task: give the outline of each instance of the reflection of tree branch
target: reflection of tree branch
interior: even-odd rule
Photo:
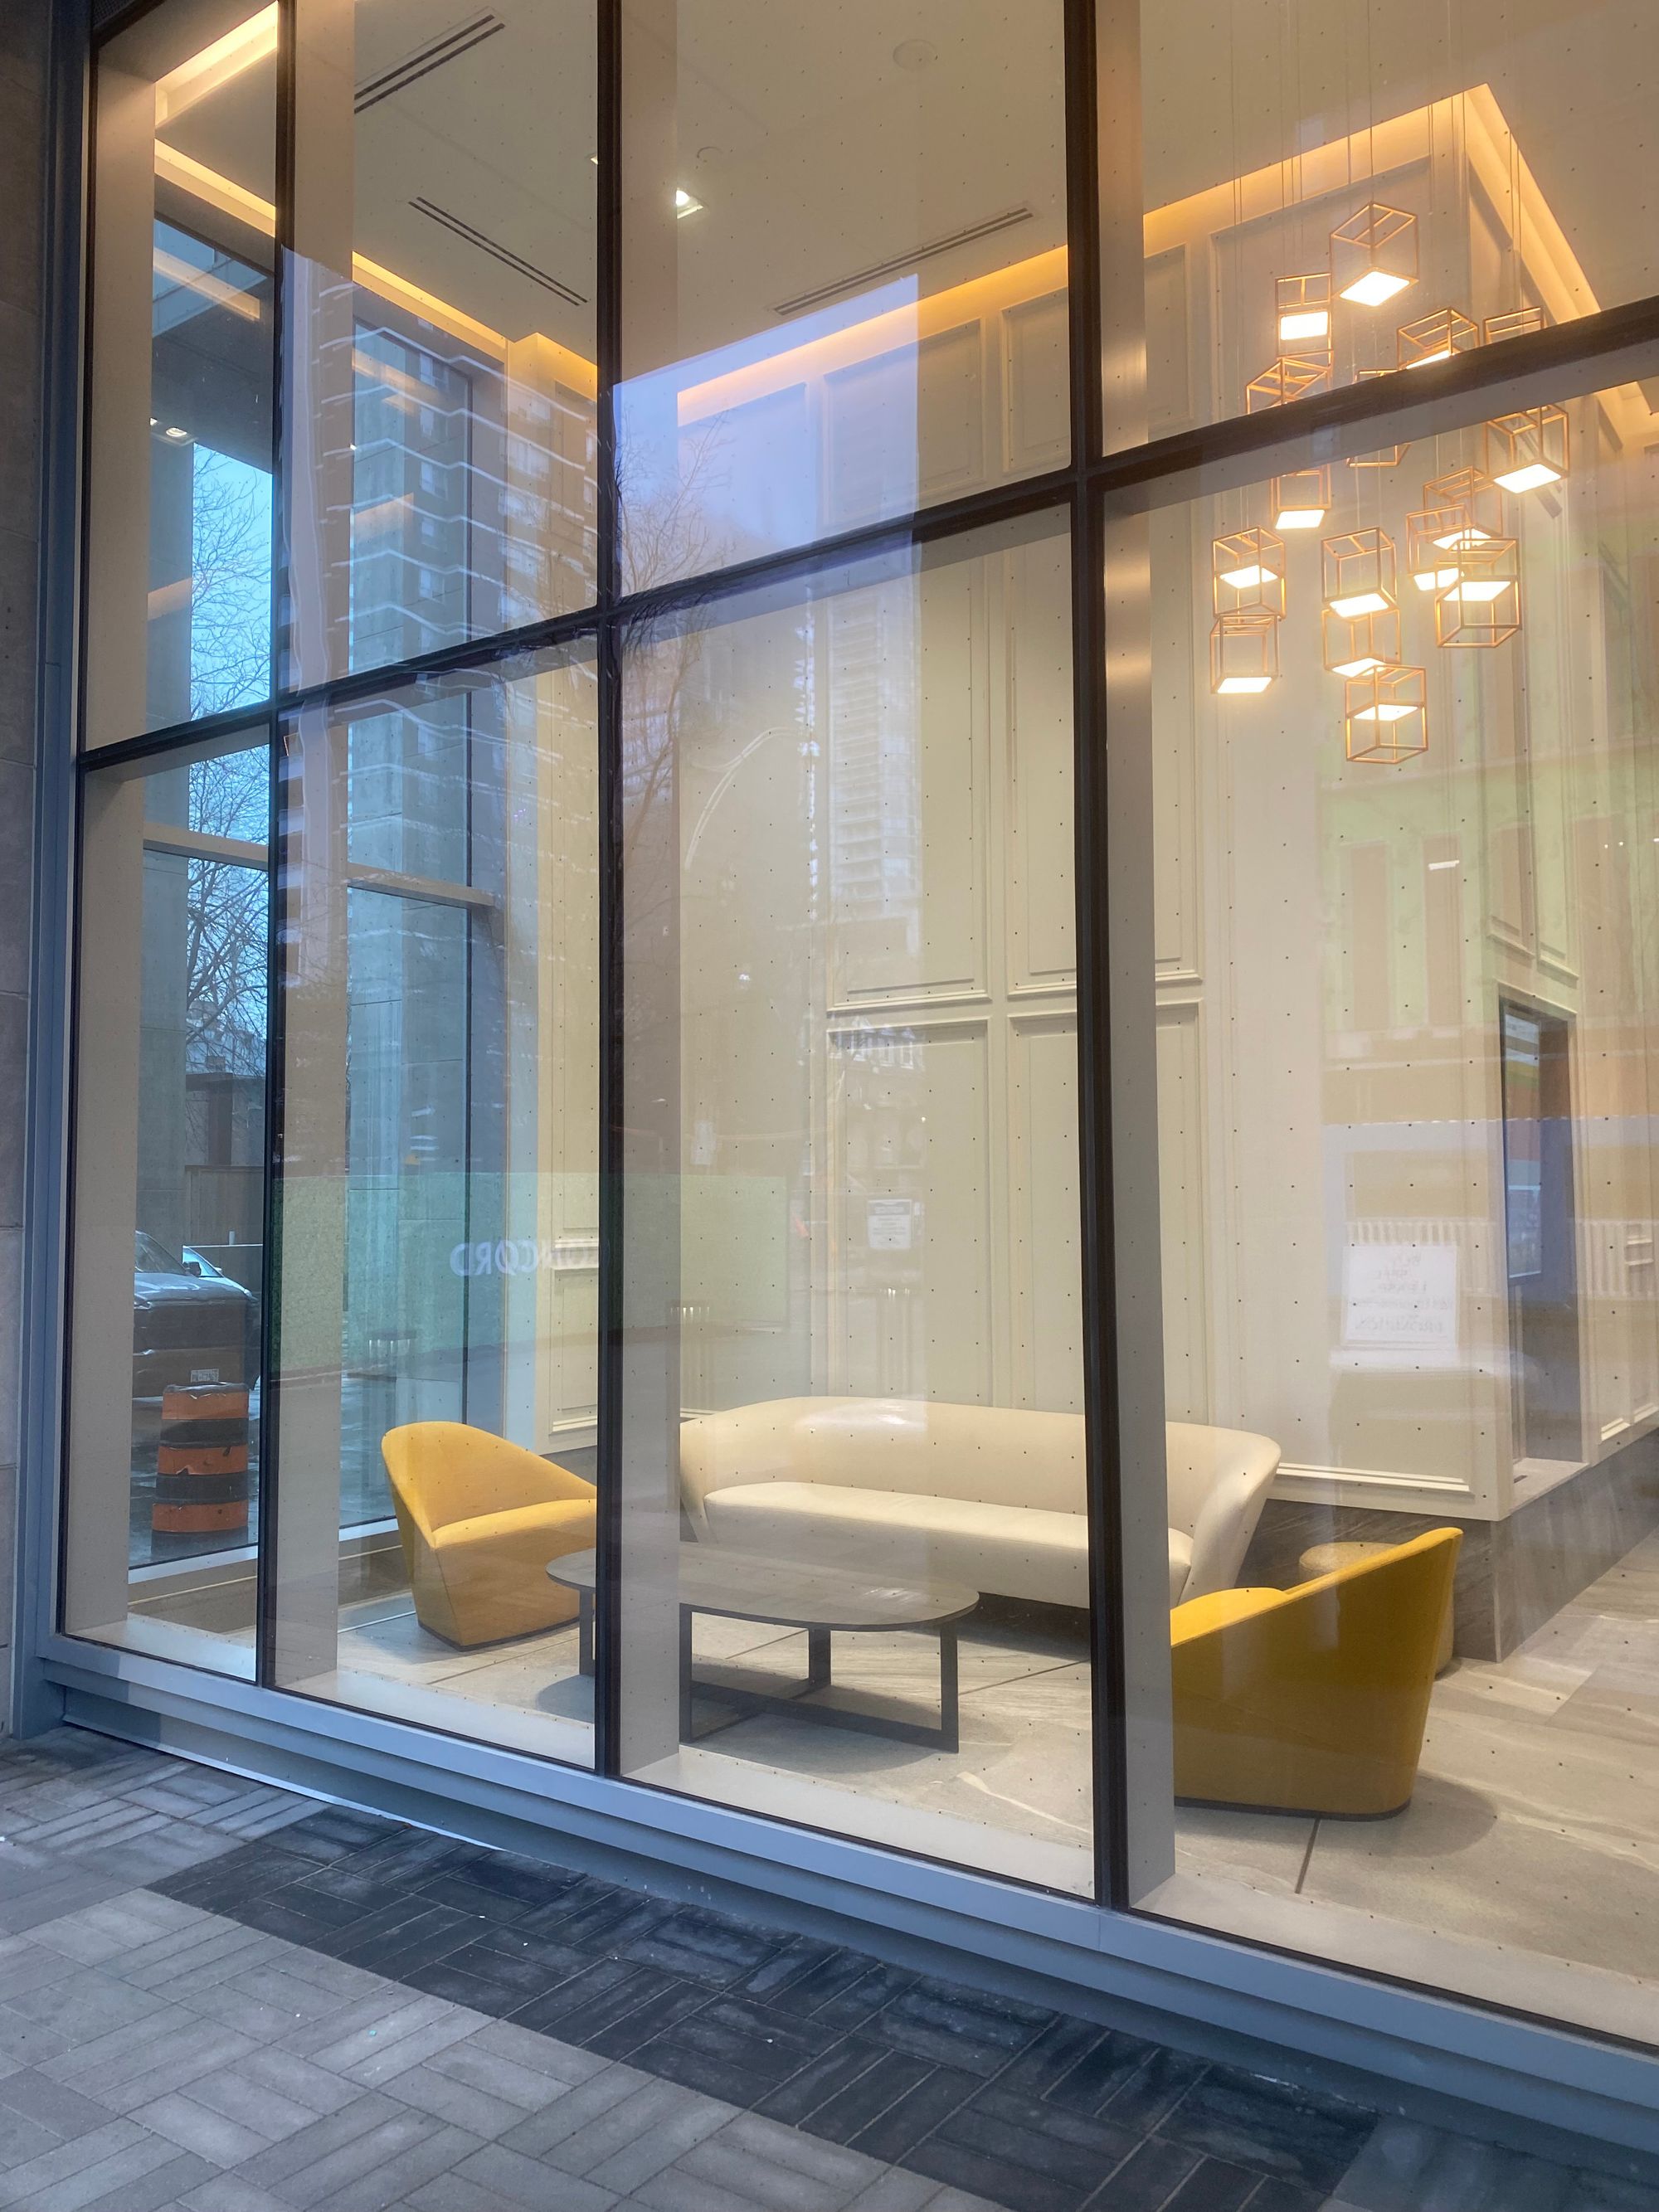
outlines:
[[[185,902],[185,1066],[246,1074],[261,1073],[266,996],[267,883],[264,868],[240,862],[200,858],[187,861]],[[266,759],[263,748],[198,763],[190,770],[191,825],[206,835],[265,842],[268,827]]]
[[[192,489],[192,560],[190,645],[191,715],[203,716],[262,700],[268,695],[270,678],[270,531],[268,479],[204,448],[197,456]]]

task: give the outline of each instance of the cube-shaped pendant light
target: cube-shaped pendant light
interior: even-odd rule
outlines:
[[[1402,370],[1420,368],[1448,360],[1460,353],[1477,348],[1480,343],[1480,331],[1474,322],[1459,310],[1449,307],[1400,326],[1397,333],[1398,368]]]
[[[1484,342],[1488,344],[1498,343],[1511,337],[1533,333],[1547,327],[1548,319],[1546,310],[1541,306],[1529,306],[1505,312],[1486,319],[1483,325]]]
[[[1396,557],[1394,540],[1380,528],[1370,527],[1329,537],[1322,541],[1322,596],[1326,608],[1344,621],[1383,612],[1396,606]]]
[[[1345,728],[1346,757],[1350,762],[1397,765],[1427,750],[1426,673],[1421,667],[1391,666],[1349,680],[1345,686]]]
[[[1246,410],[1251,414],[1275,408],[1329,386],[1331,376],[1331,362],[1328,353],[1322,357],[1316,355],[1288,355],[1280,356],[1246,386]]]
[[[1382,306],[1417,279],[1419,265],[1418,219],[1408,212],[1375,202],[1367,204],[1330,233],[1331,288],[1337,295],[1357,305],[1370,307]]]
[[[1215,613],[1220,615],[1252,610],[1279,617],[1285,611],[1285,547],[1281,539],[1270,530],[1251,527],[1216,537],[1212,542],[1212,591]]]
[[[1413,511],[1407,514],[1407,570],[1416,588],[1425,594],[1444,590],[1457,580],[1457,560],[1463,550],[1491,540],[1493,534],[1476,527],[1471,508],[1461,503],[1449,503]]]
[[[1347,619],[1326,608],[1321,611],[1324,667],[1329,672],[1348,678],[1362,677],[1398,664],[1401,659],[1401,617],[1397,609],[1390,608]]]
[[[1213,694],[1222,696],[1256,695],[1265,691],[1280,673],[1278,617],[1257,609],[1218,615],[1211,631],[1211,683]]]
[[[1521,494],[1560,480],[1569,473],[1570,437],[1568,418],[1560,406],[1542,405],[1489,420],[1485,428],[1485,455],[1487,474],[1507,491]]]
[[[1468,465],[1424,483],[1424,507],[1461,507],[1467,510],[1472,543],[1484,538],[1508,535],[1505,495],[1486,471]]]
[[[1279,277],[1275,283],[1276,332],[1281,354],[1291,356],[1320,354],[1329,350],[1332,338],[1331,281],[1328,269],[1310,274]]]
[[[1287,473],[1271,480],[1269,510],[1273,516],[1275,529],[1280,532],[1320,528],[1332,502],[1330,472],[1328,465]]]
[[[1435,596],[1437,642],[1446,647],[1492,647],[1516,635],[1522,623],[1517,542],[1513,538],[1492,538],[1457,553],[1455,580]]]

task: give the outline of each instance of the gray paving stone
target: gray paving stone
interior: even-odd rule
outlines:
[[[394,2040],[458,2008],[431,1997],[415,1997],[403,1986],[382,1980],[371,1993],[350,2002],[338,2012],[319,2021],[305,2023],[282,2039],[283,2047],[338,2073],[372,2054],[380,2039]],[[401,2024],[390,2026],[395,2016]]]
[[[58,1975],[52,1980],[6,1999],[9,2008],[55,2031],[70,2048],[123,2033],[138,2042],[140,2027],[169,2008],[166,2002],[97,1968],[70,1966],[60,1961]]]
[[[109,2124],[109,2109],[33,2069],[22,2069],[0,2079],[0,2106],[40,2123],[62,2140],[70,2140]]]
[[[399,2145],[397,2127],[390,2123],[365,2139],[358,2148],[363,2156],[363,2169],[319,2197],[291,2197],[296,2206],[305,2202],[319,2206],[320,2212],[382,2212],[406,2192],[453,2170],[459,2162],[481,2147],[478,2138],[462,2130],[422,2122],[422,2133],[414,2134],[412,2113],[404,2125],[410,2139]],[[342,2152],[331,2164],[338,2166],[352,2155]],[[303,2176],[307,2187],[314,2177]]]
[[[615,2194],[585,2179],[564,2174],[498,2142],[483,2147],[459,2165],[455,2172],[461,2179],[479,2184],[494,2192],[510,2212],[611,2212],[617,2201]],[[431,2212],[431,2207],[423,2204],[421,2212]]]
[[[179,2154],[137,2179],[124,2175],[112,2190],[88,2203],[84,2212],[172,2212],[181,2191],[194,2186],[210,2175],[213,2170],[207,2161],[189,2154]]]
[[[621,2194],[629,2193],[735,2118],[734,2108],[670,2082],[653,2081],[547,2151],[545,2161]]]
[[[773,2212],[826,2212],[842,2206],[881,2176],[883,2162],[750,2113],[736,2114],[724,2130],[680,2157],[675,2170],[726,2188],[738,2198],[748,2197]]]
[[[268,2045],[230,2065],[212,2071],[191,2083],[191,2094],[239,2116],[227,2099],[235,2094],[234,2084],[288,2101],[302,2109],[311,2119],[329,2116],[356,2102],[363,2094],[358,2086],[300,2056]]]
[[[491,2021],[470,2039],[476,2047],[533,2070],[544,2072],[571,2084],[580,2083],[605,2070],[611,2062],[594,2053],[505,2021]]]
[[[416,2072],[443,2078],[513,2106],[519,2118],[543,2108],[588,2075],[583,2072],[571,2080],[520,2063],[485,2046],[483,2033],[476,2033],[436,2054]]]
[[[62,2143],[0,2176],[0,2206],[20,2206],[27,2212],[40,2212],[49,2192],[83,2174],[106,2167],[111,2160],[148,2148],[155,2154],[147,2163],[135,2169],[135,2174],[167,2161],[173,2149],[125,2119],[112,2119],[102,2128]],[[102,2181],[88,2195],[100,2194],[106,2185]]]
[[[504,2140],[507,2148],[538,2160],[651,2081],[654,2078],[619,2063],[608,2066],[568,2092],[567,2095],[530,2116]]]
[[[460,2008],[447,2008],[444,2017],[422,2022],[398,2034],[398,2015],[387,2021],[381,2031],[368,2031],[374,2047],[339,2070],[368,2087],[382,2083],[471,2035],[483,2021],[483,2016]]]
[[[272,2138],[242,2124],[181,2092],[174,2092],[133,2111],[130,2118],[218,2168],[234,2167],[268,2147]]]
[[[181,2212],[292,2212],[292,2208],[266,2191],[252,2185],[234,2173],[216,2174],[185,2193],[179,2200]]]
[[[848,2201],[845,2212],[930,2212],[941,2192],[932,2180],[893,2166],[881,2172],[870,2185]]]
[[[290,2135],[243,2163],[237,2170],[243,2179],[293,2203],[289,2185],[297,2177],[392,2118],[405,2117],[398,2104],[375,2092],[360,2092],[344,2106],[319,2118],[310,2127]]]
[[[519,2124],[526,2116],[524,2106],[478,2087],[441,2073],[432,2065],[418,2064],[396,2075],[385,2083],[385,2093],[411,2106],[468,2131],[483,2141],[492,2140]]]

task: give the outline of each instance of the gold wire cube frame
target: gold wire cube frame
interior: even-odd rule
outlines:
[[[1493,538],[1462,550],[1456,556],[1457,572],[1455,582],[1435,595],[1437,643],[1445,648],[1492,648],[1516,636],[1521,628],[1521,598],[1517,541],[1512,538]]]
[[[1465,548],[1492,541],[1492,534],[1476,528],[1471,508],[1464,504],[1449,503],[1413,511],[1407,515],[1407,573],[1419,591],[1426,593],[1443,590],[1457,580],[1457,561]]]
[[[1251,414],[1275,408],[1329,386],[1332,367],[1329,355],[1285,355],[1279,357],[1246,386],[1246,412]]]
[[[1345,737],[1346,757],[1351,763],[1398,766],[1427,751],[1426,672],[1421,667],[1392,665],[1350,680],[1345,685]]]
[[[1467,510],[1470,542],[1507,535],[1507,510],[1504,492],[1485,471],[1468,465],[1424,483],[1424,507],[1461,507]]]
[[[1216,537],[1212,542],[1212,591],[1214,611],[1218,615],[1254,610],[1280,617],[1285,612],[1285,545],[1273,532],[1258,527],[1249,527]]]
[[[1480,343],[1478,325],[1467,315],[1455,308],[1449,307],[1400,326],[1397,332],[1397,367],[1401,370],[1423,367],[1449,359],[1455,354],[1475,349]]]
[[[1274,518],[1274,528],[1280,532],[1319,527],[1332,503],[1331,477],[1328,465],[1286,473],[1270,481],[1269,511]]]
[[[1568,417],[1561,407],[1547,404],[1502,416],[1486,423],[1484,433],[1486,471],[1497,484],[1511,493],[1521,494],[1558,481],[1568,476],[1570,466],[1570,431]]]
[[[1328,672],[1351,679],[1401,663],[1401,615],[1395,607],[1348,618],[1342,617],[1328,607],[1322,611],[1322,637],[1324,668]]]
[[[1292,356],[1328,352],[1332,343],[1331,277],[1328,268],[1310,274],[1280,276],[1275,280],[1276,335],[1279,346]]]
[[[1382,306],[1417,280],[1419,270],[1419,233],[1416,216],[1383,204],[1370,202],[1330,233],[1331,289],[1337,295],[1358,306],[1371,307]]]
[[[1266,690],[1280,673],[1279,617],[1255,609],[1220,614],[1215,620],[1211,631],[1211,689],[1218,696],[1257,695]]]
[[[1325,606],[1341,619],[1351,620],[1364,615],[1382,612],[1396,605],[1396,552],[1393,538],[1379,527],[1368,527],[1322,539],[1322,595]]]
[[[1409,449],[1409,442],[1378,448],[1373,453],[1349,457],[1347,465],[1352,469],[1386,468],[1397,466]],[[1364,367],[1356,372],[1356,381],[1364,381],[1395,374],[1394,370]]]
[[[1547,313],[1541,306],[1528,306],[1485,318],[1483,327],[1483,342],[1488,344],[1500,343],[1510,337],[1534,333],[1548,326]]]

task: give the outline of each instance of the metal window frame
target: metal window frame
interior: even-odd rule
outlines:
[[[785,1896],[795,1911],[842,1916],[899,1942],[952,1948],[1009,1982],[1064,1984],[1121,2013],[1201,2034],[1267,2036],[1291,2052],[1420,2082],[1515,2138],[1535,2142],[1540,2128],[1640,2149],[1659,2124],[1659,2053],[1133,1910],[1126,1810],[1131,1721],[1115,1599],[1121,1584],[1108,854],[1113,720],[1142,705],[1135,567],[1148,512],[1287,470],[1468,424],[1472,416],[1606,386],[1659,368],[1659,295],[1417,371],[1147,440],[1139,278],[1139,0],[1063,0],[1073,453],[1045,475],[628,595],[620,588],[615,395],[621,365],[622,0],[598,0],[599,575],[592,608],[289,692],[278,690],[282,566],[273,561],[272,698],[262,708],[146,733],[92,754],[76,751],[85,477],[81,414],[88,337],[90,70],[94,41],[165,0],[53,9],[49,91],[38,789],[14,1727],[29,1734],[66,1715],[530,1850],[623,1854],[702,1884],[713,1881]],[[1047,509],[1067,518],[1073,574],[1080,1145],[1091,1532],[1097,1890],[1093,1901],[1060,1896],[637,1784],[622,1778],[617,1760],[621,648],[631,625]],[[76,803],[83,776],[263,723],[270,742],[272,842],[280,853],[287,796],[280,738],[308,710],[555,647],[588,644],[596,652],[600,750],[600,1561],[595,1769],[592,1773],[272,1689],[270,1645],[278,1481],[262,1483],[260,1679],[251,1683],[64,1637],[56,1627],[70,1212]],[[283,281],[293,205],[293,0],[282,0],[279,48],[273,529],[284,524]],[[275,1313],[270,1212],[282,1156],[281,869],[274,869],[268,1052],[265,1328]]]

